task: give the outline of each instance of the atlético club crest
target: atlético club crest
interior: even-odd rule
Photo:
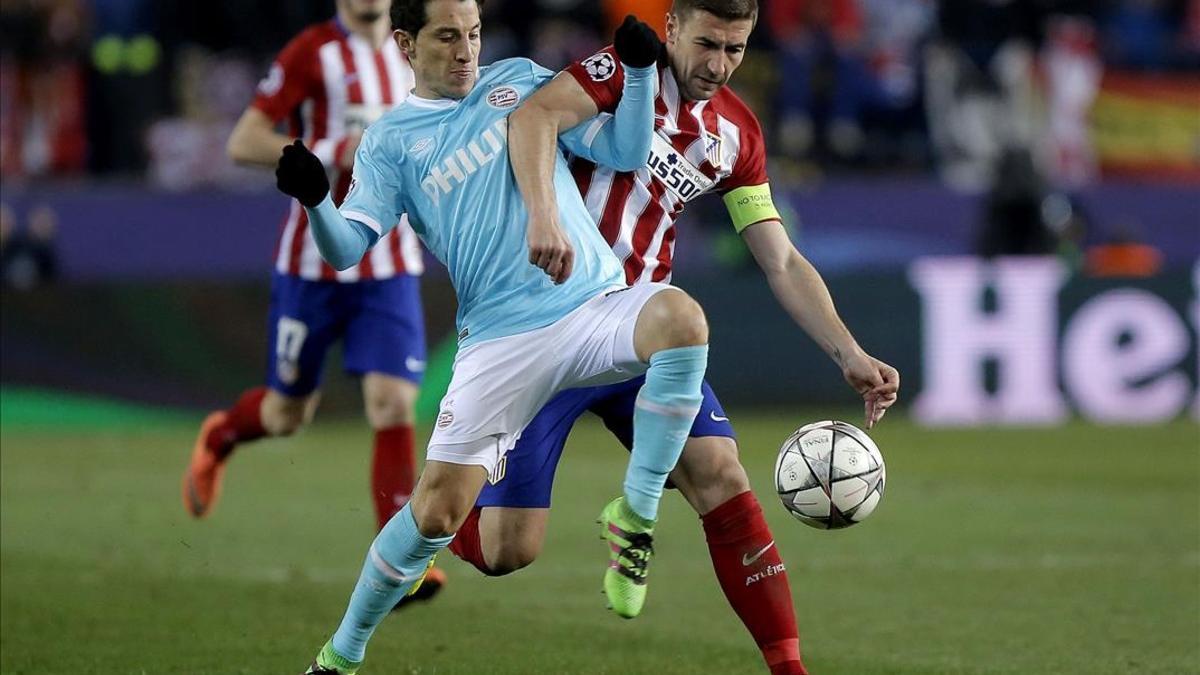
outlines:
[[[721,159],[722,141],[720,136],[706,130],[705,133],[705,153],[707,161],[713,166],[719,168],[721,165]]]

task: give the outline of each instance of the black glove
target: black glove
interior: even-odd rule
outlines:
[[[615,32],[614,41],[614,47],[620,61],[629,67],[640,68],[652,65],[656,63],[663,46],[653,28],[631,15],[627,15],[622,24]]]
[[[276,168],[277,186],[280,191],[295,198],[304,206],[314,208],[321,203],[329,192],[329,184],[325,169],[320,160],[304,146],[300,139],[296,139],[291,145],[284,147]]]

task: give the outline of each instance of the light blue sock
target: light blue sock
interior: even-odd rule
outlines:
[[[348,609],[331,641],[334,651],[339,655],[353,662],[360,662],[364,659],[366,644],[377,626],[424,572],[431,557],[450,543],[454,535],[433,539],[426,538],[419,532],[409,504],[391,518],[372,543],[358,581],[352,594]]]
[[[640,516],[651,521],[656,520],[658,507],[668,473],[674,468],[702,401],[701,386],[706,368],[708,349],[706,345],[661,350],[651,356],[645,382],[638,394],[633,421],[633,447],[624,484],[625,498],[631,509]]]

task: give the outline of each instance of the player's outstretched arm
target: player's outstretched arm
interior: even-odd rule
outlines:
[[[839,316],[827,287],[820,275],[807,259],[796,249],[779,219],[770,219],[749,226],[742,231],[742,236],[767,278],[769,284],[778,301],[800,327],[822,347],[840,367],[847,382],[864,398],[865,422],[868,429],[881,419],[888,408],[897,401],[900,377],[895,368],[867,354],[858,344]]]
[[[631,15],[626,18],[614,37],[614,47],[621,61],[624,79],[620,98],[613,114],[602,114],[567,131],[560,139],[570,151],[591,161],[621,171],[634,171],[646,166],[652,143],[654,128],[654,102],[658,71],[656,65],[662,46],[654,30]],[[574,78],[560,77],[571,82],[577,90],[583,91]]]
[[[277,185],[282,192],[295,198],[305,207],[316,244],[323,258],[331,265],[339,270],[347,269],[357,263],[380,236],[369,225],[342,216],[330,197],[328,179],[321,161],[298,140],[283,148],[276,167]]]

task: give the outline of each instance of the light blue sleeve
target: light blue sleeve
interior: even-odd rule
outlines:
[[[314,239],[321,256],[337,270],[345,270],[359,262],[367,251],[381,236],[368,225],[360,221],[346,218],[335,206],[331,197],[329,195],[315,208],[306,208]]]
[[[336,208],[329,194],[316,208],[306,208],[315,242],[323,258],[336,269],[343,270],[355,265],[378,240],[395,226],[399,219],[396,206],[400,188],[399,176],[394,167],[395,163],[388,160],[385,147],[379,141],[380,134],[367,130],[356,153],[350,190],[340,209]]]
[[[398,204],[402,189],[402,181],[393,154],[381,139],[391,129],[382,120],[366,130],[355,155],[352,180],[349,191],[340,208],[340,212],[345,218],[365,224],[380,238],[396,226],[401,215]]]
[[[555,77],[556,73],[529,59],[521,59],[527,61],[530,68],[534,88],[539,88],[547,82]]]
[[[614,114],[602,113],[559,135],[561,144],[573,154],[620,171],[634,171],[647,165],[654,129],[654,103],[657,81],[657,65],[652,65],[642,68],[624,66],[625,76],[622,95]]]

